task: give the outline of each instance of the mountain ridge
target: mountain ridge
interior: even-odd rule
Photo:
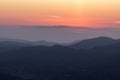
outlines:
[[[107,37],[103,37],[105,36],[101,37],[98,37],[90,39],[87,39],[83,40],[71,45],[68,46],[71,47],[75,49],[90,49],[96,47],[102,46],[109,45],[116,43],[119,43],[120,41],[119,39],[114,39]]]

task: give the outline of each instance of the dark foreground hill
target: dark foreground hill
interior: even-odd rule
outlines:
[[[71,48],[58,45],[55,45],[51,47],[39,46],[28,47],[22,48],[18,50],[14,50],[7,52],[1,52],[0,55],[0,73],[8,74],[14,76],[16,77],[14,78],[19,78],[23,80],[120,80],[120,43],[116,43],[114,44],[108,45],[87,50],[75,50]],[[4,79],[2,80],[6,80],[8,79]],[[15,79],[17,80],[19,80],[20,79]],[[10,79],[13,80],[15,80],[14,79]]]

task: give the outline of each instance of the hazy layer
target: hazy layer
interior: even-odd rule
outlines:
[[[58,28],[52,27],[53,28],[46,27],[42,28],[44,27],[38,27],[32,26],[34,27],[29,26],[25,27],[27,26],[17,27],[7,27],[3,26],[5,27],[0,27],[0,38],[7,38],[20,39],[31,40],[35,41],[42,40],[52,41],[59,42],[70,42],[76,40],[84,40],[82,39],[97,37],[102,36],[106,36],[114,38],[120,38],[120,28],[98,28],[100,29],[92,28],[86,28],[80,27],[82,28],[77,28],[61,27],[56,27]]]

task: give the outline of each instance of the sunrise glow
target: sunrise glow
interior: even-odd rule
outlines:
[[[77,26],[96,27],[117,27],[115,26],[119,27],[120,25],[120,0],[1,0],[0,3],[0,25],[64,25]]]

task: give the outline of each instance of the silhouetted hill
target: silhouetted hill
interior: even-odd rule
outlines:
[[[39,46],[31,47],[27,47],[19,50],[13,51],[6,53],[0,54],[0,61],[1,65],[6,66],[7,70],[11,70],[12,68],[11,74],[16,74],[17,76],[22,73],[22,75],[26,73],[32,74],[33,75],[32,78],[35,75],[43,75],[44,77],[42,80],[45,80],[45,77],[51,78],[49,77],[52,76],[52,78],[51,79],[55,80],[57,79],[52,79],[56,77],[56,71],[57,73],[57,74],[61,80],[66,78],[65,77],[65,75],[70,75],[66,77],[73,80],[80,80],[78,79],[86,80],[90,80],[88,79],[95,80],[99,80],[99,78],[100,77],[101,77],[100,79],[106,78],[106,77],[112,80],[116,79],[116,78],[120,79],[118,76],[114,76],[113,74],[118,74],[120,65],[119,66],[120,61],[119,56],[120,58],[120,44],[114,44],[112,45],[102,47],[98,47],[91,50],[85,51],[87,50],[76,50],[66,47],[58,45],[55,45],[51,47]],[[109,78],[111,77],[112,75],[113,79]],[[98,78],[96,75],[100,76],[99,77]],[[86,78],[89,76],[90,76],[90,78]],[[50,76],[45,76],[47,75],[49,75]],[[64,74],[64,76],[61,75]],[[71,72],[72,70],[72,74]],[[110,74],[111,76],[109,76]],[[13,68],[15,69],[12,69]]]
[[[37,41],[30,41],[26,40],[14,39],[0,38],[0,44],[3,46],[7,47],[11,46],[9,47],[13,47],[17,46],[15,47],[20,46],[20,47],[29,46],[38,46],[36,45],[45,46],[50,46],[48,47],[55,45],[59,43],[46,41],[45,40]]]
[[[89,44],[94,43],[96,43],[93,48],[86,49],[75,49],[65,46],[58,45],[54,45],[50,47],[44,46],[33,46],[23,47],[19,49],[6,52],[0,52],[0,72],[1,74],[4,73],[12,75],[17,76],[17,78],[21,77],[25,80],[120,80],[120,76],[119,78],[120,72],[120,45],[119,40],[115,40],[110,38],[103,37],[99,37],[101,38],[98,38],[87,40],[87,42],[91,41],[90,42]],[[103,45],[102,43],[109,42]],[[99,42],[99,45],[98,43],[96,42]],[[101,42],[102,45],[100,45]],[[98,45],[100,46],[95,46]]]
[[[41,46],[49,46],[49,47],[54,45],[58,43],[53,42],[43,41],[44,40],[40,41],[31,41],[23,40],[15,39],[11,39],[1,38],[0,41],[0,52],[5,51],[13,50],[25,47],[34,46],[40,45]]]
[[[0,44],[0,52],[6,51],[13,50],[25,47],[32,46],[31,44],[21,42],[13,41],[1,41]]]
[[[81,41],[69,46],[70,47],[76,49],[91,49],[95,47],[103,46],[112,44],[117,43],[119,43],[120,41],[120,40],[116,40],[111,38],[105,37],[99,37],[97,38],[89,39]]]
[[[3,41],[10,42],[16,42],[25,43],[29,43],[30,41],[18,39],[14,39],[4,38],[0,38],[0,42],[5,42]]]

